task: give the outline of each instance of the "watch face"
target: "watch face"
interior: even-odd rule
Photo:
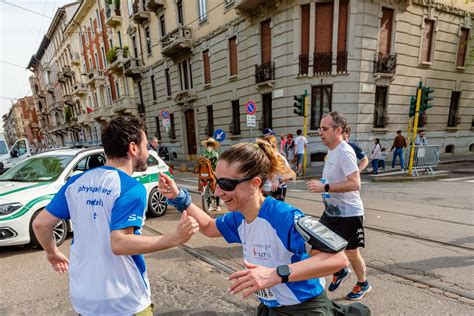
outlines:
[[[277,268],[277,274],[281,277],[285,276],[289,276],[290,274],[290,269],[288,265],[282,265]]]

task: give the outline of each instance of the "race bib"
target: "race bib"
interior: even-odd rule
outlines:
[[[266,289],[262,289],[257,291],[256,294],[257,297],[264,300],[276,300],[276,299],[273,293],[270,288]]]

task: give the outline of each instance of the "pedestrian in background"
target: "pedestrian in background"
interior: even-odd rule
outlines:
[[[372,167],[372,173],[374,174],[378,174],[378,170],[379,160],[382,154],[382,151],[379,138],[375,138],[374,143],[374,148],[372,151],[371,159]]]
[[[229,211],[223,216],[213,219],[192,202],[189,193],[177,187],[175,182],[168,176],[160,174],[158,190],[168,198],[168,203],[176,207],[179,212],[185,210],[198,221],[201,233],[211,238],[222,237],[229,243],[242,243],[245,269],[232,274],[228,279],[233,282],[228,290],[233,295],[241,293],[244,299],[255,293],[260,302],[256,315],[332,315],[332,303],[326,295],[323,277],[346,266],[348,262],[344,253],[326,253],[315,250],[305,250],[305,240],[295,228],[295,221],[304,215],[301,211],[290,205],[263,195],[261,188],[270,174],[282,174],[292,171],[283,162],[268,143],[258,138],[255,143],[240,143],[232,146],[222,154],[217,164],[216,173],[217,185],[215,194],[221,197]]]
[[[206,140],[202,141],[202,143],[205,149],[201,154],[201,157],[209,160],[211,164],[212,170],[213,171],[215,172],[217,162],[219,158],[219,153],[215,150],[220,147],[220,143],[218,142],[213,138],[209,138]],[[215,209],[217,212],[221,211],[220,201],[220,197],[215,197]],[[210,211],[212,211],[214,207],[210,206]]]
[[[285,135],[281,134],[280,137],[280,152],[279,150],[280,154],[282,154],[286,159],[287,157],[286,152],[285,148],[286,148],[287,139],[286,139]]]
[[[302,135],[302,130],[298,128],[297,132],[297,136],[294,141],[295,145],[295,155],[297,159],[297,175],[300,176],[303,174],[303,166],[305,150],[307,146],[307,141],[306,137]]]
[[[46,253],[47,259],[57,273],[69,272],[70,299],[75,311],[82,315],[153,315],[153,305],[151,301],[150,286],[143,254],[171,248],[187,242],[199,228],[197,222],[184,211],[174,233],[157,236],[144,236],[141,232],[145,219],[145,209],[147,198],[146,188],[141,183],[131,176],[134,171],[141,172],[146,170],[148,157],[147,140],[143,123],[134,117],[121,116],[111,120],[102,133],[102,143],[107,160],[106,165],[70,178],[33,222],[34,233]],[[53,236],[53,228],[62,219],[70,219],[74,228],[74,237],[70,252],[70,260],[57,248]]]
[[[425,132],[426,131],[420,130],[415,140],[415,145],[418,146],[423,146],[428,145],[428,141],[425,134]]]
[[[345,131],[343,134],[343,139],[352,147],[359,162],[358,166],[359,172],[360,174],[368,166],[369,162],[369,160],[366,154],[359,145],[352,141],[350,141],[351,129],[348,125]]]
[[[147,147],[148,151],[153,150],[157,153],[158,153],[158,138],[156,137],[152,137],[154,138],[151,138]]]
[[[345,297],[350,300],[360,300],[372,289],[366,278],[366,264],[360,253],[360,247],[365,247],[365,242],[363,221],[364,217],[364,207],[359,193],[361,185],[357,161],[354,151],[348,143],[344,141],[342,135],[348,126],[345,119],[339,112],[331,112],[324,115],[321,121],[319,132],[322,142],[328,147],[328,151],[323,170],[323,180],[310,180],[307,185],[309,191],[315,193],[323,193],[323,201],[326,209],[320,219],[321,223],[348,241],[345,252],[357,277],[357,282],[352,291]],[[333,275],[333,279],[327,290],[332,291],[336,290],[344,280],[348,278],[351,272],[349,268],[344,268]]]
[[[403,137],[402,132],[401,130],[398,130],[392,146],[390,151],[395,150],[393,154],[392,165],[392,169],[394,169],[396,164],[396,160],[398,156],[400,160],[401,171],[402,170],[404,170],[404,166],[403,149],[407,147],[406,139]]]
[[[287,139],[286,148],[285,148],[287,160],[293,170],[296,170],[296,166],[295,165],[296,161],[295,150],[295,146],[293,136],[294,135],[290,133],[287,135]]]

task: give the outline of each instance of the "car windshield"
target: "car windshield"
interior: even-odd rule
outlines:
[[[1,140],[0,141],[0,154],[7,154],[8,152],[8,150],[5,142]]]
[[[1,176],[0,177],[0,181],[38,182],[47,182],[56,180],[68,164],[75,156],[69,155],[47,155],[49,156],[32,157],[24,161],[10,169]]]

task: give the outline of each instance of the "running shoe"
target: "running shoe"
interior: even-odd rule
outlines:
[[[345,297],[349,300],[359,300],[363,298],[371,289],[371,287],[367,282],[365,286],[364,286],[359,283],[357,283],[354,287],[352,291]]]
[[[340,285],[343,282],[350,276],[351,272],[352,271],[348,268],[343,268],[345,269],[340,270],[340,274],[336,276],[333,276],[333,279],[328,288],[329,291],[332,292],[336,290]]]

